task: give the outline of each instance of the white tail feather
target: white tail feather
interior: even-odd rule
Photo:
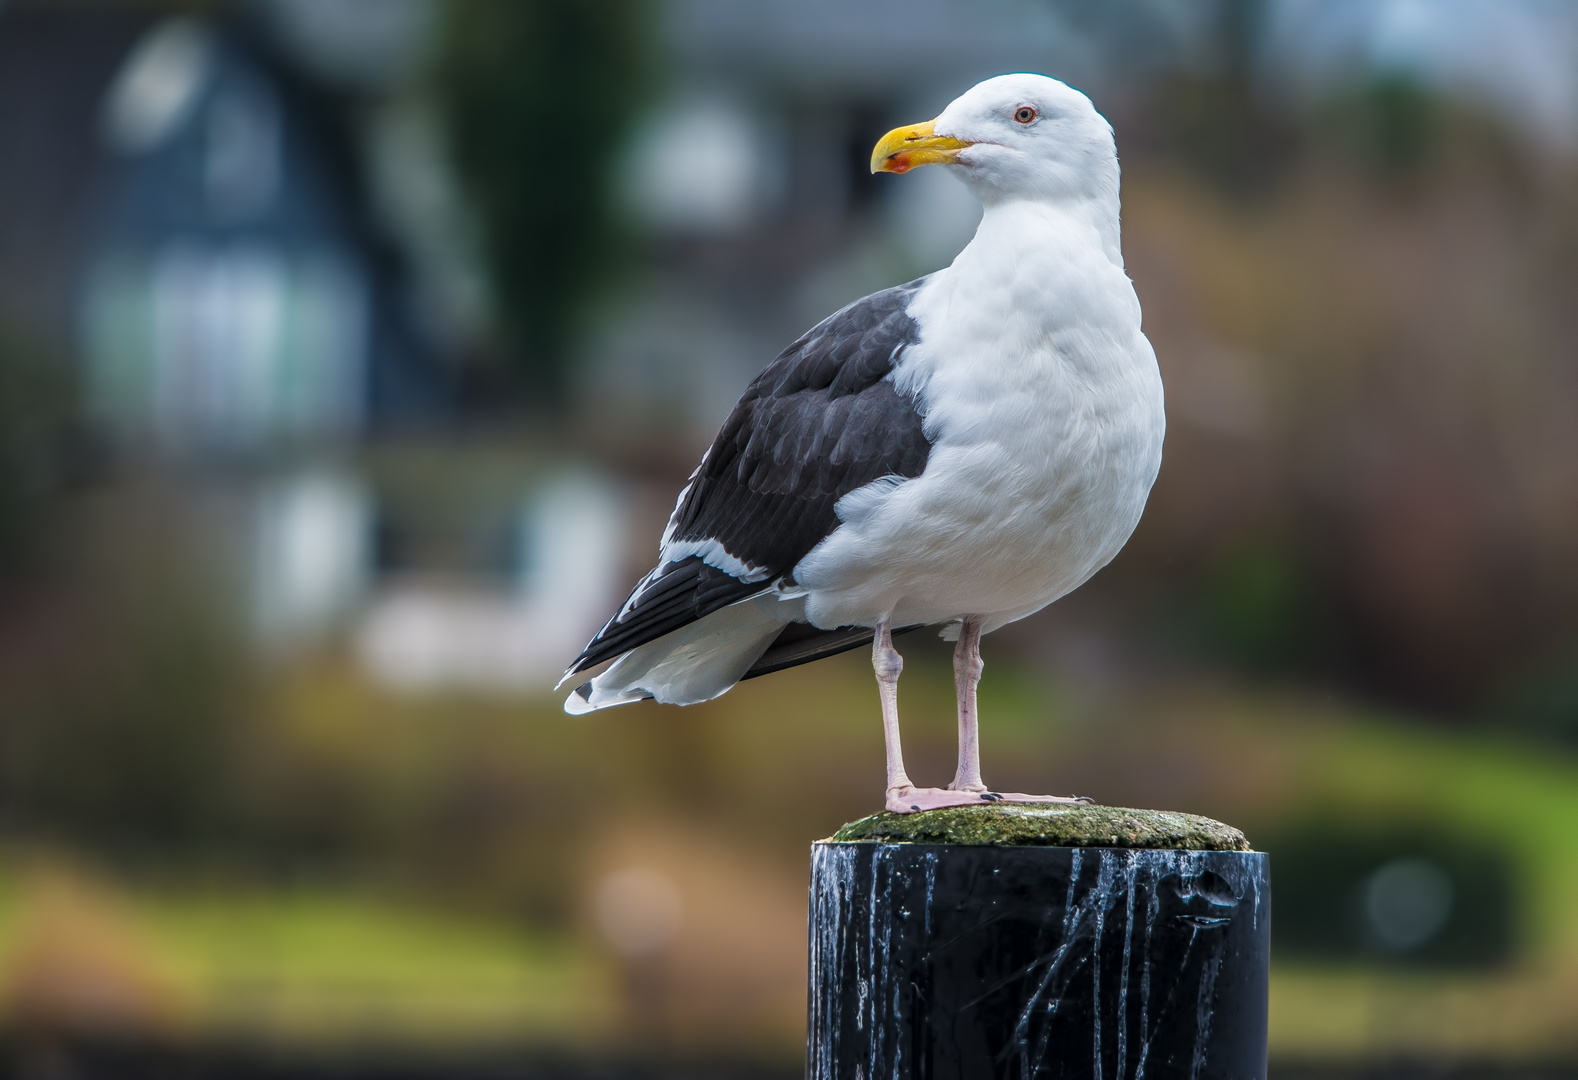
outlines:
[[[776,594],[768,593],[725,607],[689,625],[623,654],[605,671],[571,693],[565,701],[565,711],[576,715],[649,698],[668,704],[693,704],[716,698],[734,686],[764,652],[786,624],[794,620],[803,608],[803,599],[780,600]]]

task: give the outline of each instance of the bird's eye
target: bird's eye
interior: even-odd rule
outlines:
[[[1021,106],[1013,113],[1013,119],[1017,122],[1023,125],[1027,125],[1034,121],[1037,117],[1037,112],[1034,108],[1027,106]]]

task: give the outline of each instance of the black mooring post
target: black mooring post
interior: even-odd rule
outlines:
[[[1266,1073],[1270,897],[1268,857],[1252,851],[1237,830],[1191,815],[1101,807],[998,806],[865,818],[813,847],[810,898],[810,970],[807,1075],[813,1080],[914,1080],[1072,1078],[1080,1080],[1264,1080]]]

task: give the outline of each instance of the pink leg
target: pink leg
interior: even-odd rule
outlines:
[[[978,620],[965,619],[954,654],[954,666],[958,708],[958,763],[955,777],[949,785],[950,790],[978,793],[987,791],[980,770],[977,703],[977,687],[983,667],[979,651],[980,625]]]
[[[958,763],[955,777],[947,789],[914,787],[902,765],[897,716],[896,685],[903,659],[892,648],[890,624],[885,621],[878,626],[873,656],[881,693],[888,757],[888,781],[886,808],[892,812],[907,813],[958,806],[976,806],[999,802],[1072,804],[1091,802],[1088,798],[989,792],[980,775],[977,697],[977,687],[983,667],[979,651],[980,621],[967,619],[962,626],[954,660],[958,706]]]
[[[873,665],[878,682],[884,731],[887,768],[887,789],[889,793],[913,787],[904,768],[897,710],[897,680],[903,668],[903,660],[891,643],[891,620],[883,619],[877,624],[873,646]]]
[[[981,779],[979,757],[977,699],[977,686],[983,666],[979,651],[980,637],[980,621],[965,619],[954,657],[959,715],[959,761],[957,774],[950,787],[961,791],[979,792],[988,800],[1015,803],[1040,803],[1069,804],[1090,803],[1091,799],[1081,796],[1069,797],[989,792]]]
[[[908,777],[903,764],[897,712],[897,680],[903,666],[902,657],[894,650],[891,639],[891,622],[883,619],[877,626],[873,647],[873,664],[878,682],[882,708],[887,759],[887,787],[885,805],[888,810],[899,813],[910,813],[951,806],[980,805],[996,800],[995,796],[975,792],[916,787]]]

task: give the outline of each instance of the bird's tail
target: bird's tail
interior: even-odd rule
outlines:
[[[802,613],[803,602],[768,593],[727,606],[679,629],[622,654],[607,670],[573,690],[564,704],[566,713],[579,714],[650,698],[666,704],[694,704],[721,696],[745,675],[790,622]]]

